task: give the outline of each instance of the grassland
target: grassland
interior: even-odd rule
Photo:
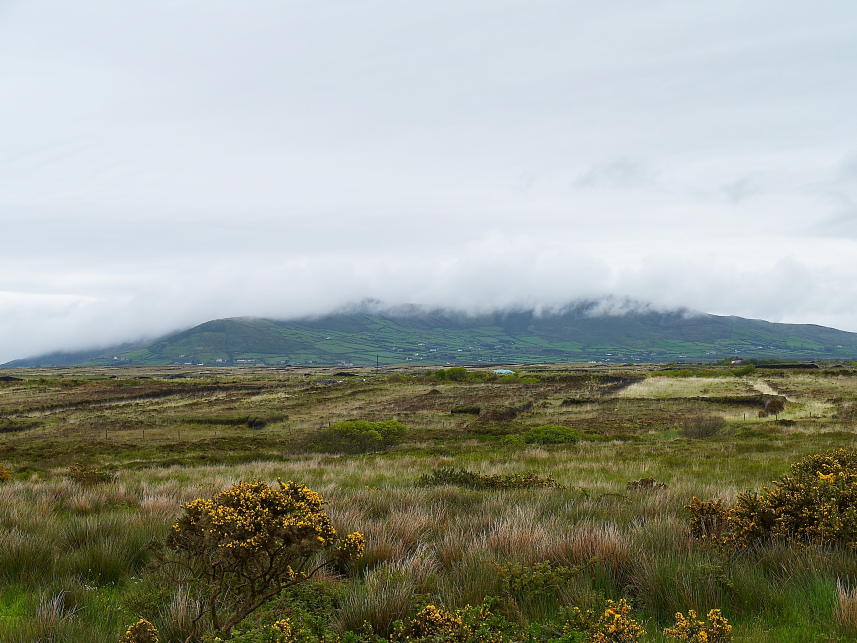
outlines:
[[[843,367],[810,371],[759,371],[739,376],[729,368],[660,372],[651,367],[528,366],[505,378],[477,370],[454,380],[397,369],[349,369],[219,369],[152,367],[9,370],[0,374],[0,460],[14,476],[0,491],[0,641],[115,641],[138,616],[152,620],[165,640],[182,640],[193,632],[187,593],[157,584],[147,569],[147,542],[162,539],[189,500],[210,496],[242,479],[294,479],[321,493],[338,530],[363,532],[368,540],[365,555],[347,572],[280,599],[250,618],[247,627],[273,621],[281,613],[308,620],[328,640],[349,631],[365,634],[365,621],[380,635],[428,602],[453,609],[494,596],[504,617],[523,628],[555,622],[569,606],[597,608],[604,599],[629,598],[651,641],[661,641],[675,611],[721,609],[734,626],[735,641],[852,641],[857,624],[834,616],[849,595],[836,588],[857,583],[857,553],[839,546],[806,547],[775,543],[727,557],[690,539],[684,507],[693,497],[734,499],[739,492],[769,485],[802,456],[857,443],[857,373]],[[338,421],[397,420],[408,427],[408,438],[385,452],[351,456],[317,452],[312,438]],[[531,473],[554,478],[561,488],[480,490],[450,485],[418,486],[419,477],[443,467],[462,468],[485,475]],[[503,569],[540,563],[586,567],[580,574],[536,595],[511,597]],[[527,444],[523,438],[533,426],[562,424],[583,436],[574,444]],[[725,424],[712,438],[690,439],[681,435],[685,420],[701,415],[723,417]],[[89,487],[69,479],[67,471],[73,463],[96,464],[109,480]],[[778,417],[758,415],[772,395],[787,400]],[[629,490],[627,482],[651,476],[666,488]],[[480,408],[482,415],[450,412],[463,406]]]

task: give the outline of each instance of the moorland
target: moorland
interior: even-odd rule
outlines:
[[[294,481],[320,494],[337,533],[362,533],[366,546],[349,559],[323,567],[310,580],[282,589],[230,631],[233,641],[460,641],[704,641],[674,616],[694,610],[702,623],[713,608],[729,621],[735,642],[847,641],[857,635],[857,570],[850,456],[799,480],[816,495],[799,498],[804,523],[761,524],[778,510],[759,506],[809,456],[856,448],[857,372],[851,363],[830,364],[810,370],[719,365],[528,365],[502,376],[488,369],[322,368],[92,367],[0,370],[0,464],[10,473],[0,487],[0,641],[117,642],[131,624],[145,618],[158,630],[161,641],[216,640],[210,617],[197,617],[205,598],[197,578],[165,576],[151,543],[164,543],[196,498],[210,499],[241,481]],[[833,492],[852,503],[834,517],[820,516]],[[228,612],[239,591],[219,596],[216,610]]]

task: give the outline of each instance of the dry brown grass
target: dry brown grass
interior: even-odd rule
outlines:
[[[837,596],[837,600],[834,613],[834,620],[837,626],[843,629],[853,632],[857,632],[857,587],[852,587],[848,581],[837,578],[836,584]]]

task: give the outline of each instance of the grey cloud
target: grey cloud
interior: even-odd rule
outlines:
[[[601,187],[606,188],[629,188],[652,183],[652,179],[649,172],[642,163],[628,158],[619,158],[610,162],[595,165],[574,181],[574,185],[579,188]]]
[[[722,189],[728,200],[732,205],[737,205],[760,191],[756,176],[750,175],[739,178],[723,187]]]

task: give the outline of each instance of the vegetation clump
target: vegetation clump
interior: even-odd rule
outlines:
[[[158,643],[158,631],[147,619],[140,619],[137,623],[130,625],[124,636],[120,638],[118,643]]]
[[[66,475],[67,478],[83,486],[93,486],[107,482],[111,479],[111,475],[101,470],[97,466],[78,463],[72,463],[68,468]]]
[[[672,638],[682,643],[732,643],[732,627],[718,609],[713,609],[708,612],[707,622],[698,620],[695,610],[689,610],[686,617],[680,612],[675,615],[676,622],[673,626],[664,629],[664,635]]]
[[[746,492],[738,495],[732,508],[723,507],[721,500],[701,501],[694,497],[693,502],[685,507],[691,514],[691,533],[696,537],[720,542],[740,549],[765,540],[775,539],[796,541],[806,544],[839,544],[857,548],[857,450],[838,449],[827,453],[811,455],[792,465],[790,474],[774,482],[774,488],[763,488],[761,493]]]
[[[417,486],[456,486],[478,490],[501,490],[539,488],[561,488],[562,486],[550,475],[543,477],[531,472],[517,474],[501,475],[497,474],[487,475],[477,473],[462,468],[458,469],[451,467],[442,467],[433,470],[430,474],[423,474],[417,481]]]
[[[665,490],[669,487],[664,483],[656,481],[654,477],[645,477],[638,480],[628,481],[626,484],[626,489],[630,491],[650,491]]]
[[[679,434],[684,437],[692,439],[702,439],[712,437],[727,424],[725,420],[722,416],[701,414],[697,414],[686,418],[681,421],[681,427]]]
[[[429,604],[415,615],[405,621],[396,621],[390,640],[397,643],[509,643],[519,638],[516,625],[508,621],[501,615],[491,611],[490,600],[486,599],[481,605],[469,606],[449,612]]]
[[[577,430],[561,425],[549,424],[532,428],[524,434],[524,441],[529,444],[574,444],[580,440],[582,436]]]
[[[481,407],[476,405],[461,404],[453,406],[451,410],[451,414],[469,414],[478,415],[481,411]]]
[[[163,545],[153,547],[156,558],[155,569],[176,585],[191,585],[201,606],[194,620],[206,617],[214,631],[227,635],[236,624],[284,589],[305,582],[320,569],[334,561],[344,562],[362,555],[365,538],[356,532],[339,540],[328,516],[322,509],[323,501],[320,495],[297,483],[279,480],[277,488],[256,480],[251,482],[241,482],[209,499],[197,499],[185,506],[184,512]]]
[[[4,483],[12,481],[13,477],[10,471],[4,466],[0,463],[0,483]]]
[[[644,630],[640,624],[630,616],[631,607],[626,599],[621,599],[617,602],[608,599],[604,612],[596,617],[596,614],[588,610],[583,612],[575,608],[574,627],[587,631],[586,643],[637,643],[643,640]]]
[[[337,423],[317,433],[312,439],[311,446],[316,450],[331,453],[344,453],[355,454],[381,451],[401,442],[407,434],[407,427],[395,420],[374,422],[357,420],[351,420]]]

